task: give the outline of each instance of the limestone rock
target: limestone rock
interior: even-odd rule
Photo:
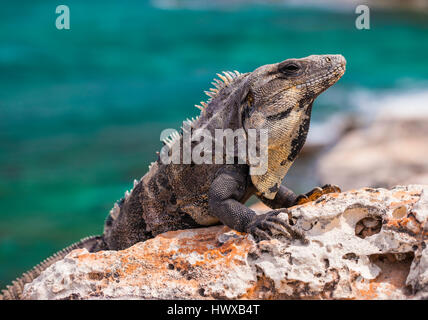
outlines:
[[[306,244],[277,235],[272,240],[255,243],[252,236],[235,232],[224,226],[168,232],[122,251],[106,251],[90,253],[83,249],[76,250],[44,271],[39,277],[25,287],[24,299],[275,299],[415,299],[428,297],[428,186],[411,185],[394,188],[390,190],[368,188],[337,194],[324,195],[316,201],[290,208],[291,218],[299,230],[304,232],[308,240]],[[284,219],[290,218],[285,214],[279,214]]]

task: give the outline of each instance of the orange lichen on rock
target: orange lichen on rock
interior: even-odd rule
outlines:
[[[407,217],[403,217],[398,219],[392,219],[387,221],[386,226],[392,228],[400,229],[401,228],[408,231],[413,233],[414,234],[421,234],[422,232],[422,228],[421,223],[417,221],[415,217],[411,214],[410,213]]]

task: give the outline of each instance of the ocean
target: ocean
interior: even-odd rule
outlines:
[[[371,30],[358,30],[355,26],[356,15],[353,7],[334,8],[285,5],[282,0],[267,4],[238,2],[231,5],[224,1],[217,6],[185,1],[93,1],[75,0],[70,3],[70,30],[56,30],[55,25],[57,1],[22,1],[3,1],[0,5],[0,287],[59,249],[89,235],[102,233],[104,219],[115,201],[123,196],[124,191],[131,188],[133,180],[142,176],[160,148],[159,133],[166,128],[179,128],[185,118],[198,115],[199,111],[193,105],[205,99],[203,91],[208,89],[216,73],[225,70],[251,71],[261,65],[314,54],[341,53],[348,61],[346,74],[337,84],[318,98],[314,105],[313,125],[323,123],[333,115],[340,113],[364,112],[370,114],[377,106],[376,97],[393,101],[398,94],[405,110],[407,101],[426,109],[428,85],[428,15],[416,12],[371,11]]]

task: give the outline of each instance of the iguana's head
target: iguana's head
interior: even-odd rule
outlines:
[[[250,73],[246,74],[246,95],[242,105],[242,122],[245,130],[251,129],[267,129],[268,135],[268,171],[262,175],[252,175],[252,181],[262,195],[272,199],[275,195],[283,178],[305,142],[309,126],[312,104],[316,97],[339,80],[345,72],[346,60],[342,55],[313,55],[302,59],[289,59],[279,63],[262,66]]]
[[[247,82],[249,87],[246,99],[247,99],[244,111],[243,122],[245,128],[269,128],[269,146],[281,145],[284,134],[289,134],[290,125],[296,117],[300,118],[310,107],[315,98],[321,93],[338,81],[345,71],[346,60],[340,55],[313,55],[302,59],[289,59],[279,63],[261,66],[249,74]]]

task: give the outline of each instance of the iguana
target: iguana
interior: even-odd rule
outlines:
[[[168,231],[206,226],[222,223],[235,230],[252,234],[257,240],[268,239],[278,232],[292,239],[304,240],[304,235],[295,230],[292,220],[284,221],[276,216],[291,206],[313,200],[326,193],[341,191],[337,186],[326,185],[299,196],[280,183],[304,144],[309,128],[312,105],[316,97],[339,80],[345,72],[346,61],[342,55],[312,55],[301,59],[289,59],[282,62],[262,66],[249,73],[223,72],[213,81],[214,88],[205,93],[211,98],[197,106],[201,111],[200,116],[188,122],[191,131],[202,128],[214,133],[215,129],[243,129],[246,133],[251,129],[267,129],[268,137],[267,155],[268,159],[267,171],[260,175],[251,174],[252,164],[245,163],[219,164],[166,164],[162,162],[158,152],[158,159],[150,166],[148,171],[139,181],[135,180],[133,189],[117,202],[106,218],[103,235],[86,238],[62,250],[45,260],[12,283],[3,293],[0,299],[20,299],[25,283],[30,282],[49,266],[76,248],[85,248],[92,252],[103,250],[120,250]],[[252,195],[256,195],[259,199],[273,210],[259,215],[244,204]],[[182,142],[183,133],[175,133],[163,142],[168,146]]]

